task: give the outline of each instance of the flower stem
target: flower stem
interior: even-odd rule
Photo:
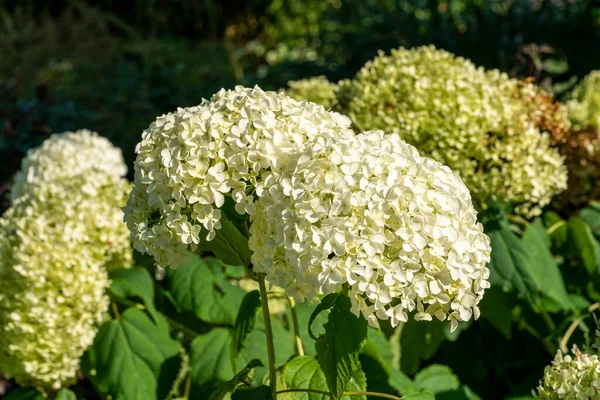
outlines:
[[[345,397],[346,396],[358,396],[363,395],[377,397],[396,400],[402,400],[402,398],[394,395],[387,394],[375,392],[365,391],[358,391],[356,392],[344,392]]]
[[[286,296],[288,300],[290,307],[292,315],[293,324],[294,330],[297,353],[300,357],[305,355],[302,342],[299,331],[299,326],[298,317],[295,304],[295,300],[290,296]]]
[[[265,284],[265,274],[262,273],[257,274],[263,312],[265,331],[267,343],[269,370],[270,384],[272,392],[272,396],[273,400],[277,400],[277,380],[275,360],[275,355],[273,335],[269,310],[267,290]]]
[[[324,391],[313,389],[298,389],[295,388],[291,389],[287,389],[276,392],[276,394],[290,393],[299,392],[312,393],[319,394],[327,396],[332,397],[331,393]]]
[[[343,395],[346,396],[361,396],[363,395],[383,398],[395,400],[402,400],[402,398],[397,396],[388,394],[375,392],[365,391],[357,391],[353,392],[344,392]],[[313,389],[287,389],[276,392],[276,394],[290,393],[299,392],[313,393],[333,397],[331,393],[329,392]]]

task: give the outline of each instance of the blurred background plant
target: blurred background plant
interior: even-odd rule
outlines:
[[[487,68],[498,68],[519,78],[528,78],[562,101],[570,99],[568,93],[583,76],[600,67],[600,8],[594,0],[147,0],[46,1],[40,0],[0,0],[0,211],[8,206],[7,190],[24,154],[53,133],[84,128],[100,132],[122,149],[131,173],[135,145],[144,129],[159,115],[184,106],[194,105],[223,87],[260,85],[264,89],[275,90],[286,87],[288,81],[321,76],[332,82],[350,78],[380,50],[432,44]],[[441,324],[406,324],[400,335],[392,337],[402,354],[397,362],[409,376],[424,366],[437,363],[449,365],[465,384],[485,399],[526,395],[539,381],[543,368],[555,355],[537,335],[555,324],[522,298],[494,286],[482,303],[482,318],[462,333],[451,333]],[[574,217],[563,203],[565,221],[552,213],[544,214],[543,221],[554,247],[569,255],[559,260],[572,304],[581,311],[600,298],[592,282],[600,286],[600,244],[600,206],[592,206]],[[594,169],[585,179],[597,172],[598,153],[588,149],[598,144],[597,127],[588,126],[566,139],[555,137],[562,152],[577,166],[585,151]],[[571,323],[572,315],[544,299],[547,311],[565,317],[560,329]],[[552,118],[552,99],[545,112]],[[571,243],[565,243],[570,234],[579,236]],[[551,330],[550,339],[558,335]]]

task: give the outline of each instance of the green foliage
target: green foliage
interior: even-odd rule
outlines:
[[[319,365],[319,361],[312,357],[306,356],[294,357],[284,368],[283,375],[285,383],[288,388],[304,388],[328,392],[329,385],[328,380]],[[351,375],[345,387],[342,391],[365,391],[365,379],[362,371],[358,371]],[[297,400],[327,400],[330,396],[312,393],[296,393],[290,399]],[[341,396],[341,393],[337,398],[347,400],[365,400],[365,396],[356,395],[350,396]]]
[[[224,271],[225,266],[222,261],[212,258],[202,259],[196,255],[190,255],[191,263],[176,269],[168,271],[166,281],[165,289],[172,297],[178,309],[182,312],[192,314],[204,322],[221,325],[233,325],[236,318],[238,305],[244,296],[244,291],[228,281]]]
[[[237,365],[240,353],[244,348],[250,335],[254,328],[256,321],[256,315],[261,306],[260,296],[258,291],[254,290],[245,295],[240,306],[233,330],[233,339],[232,337],[230,352],[232,365],[234,370],[237,370]]]
[[[364,318],[355,316],[351,311],[351,303],[346,293],[327,295],[321,304],[315,310],[313,316],[329,308],[328,322],[324,325],[325,333],[316,339],[315,346],[317,351],[319,364],[327,380],[327,384],[335,400],[340,399],[349,382],[358,372],[362,373],[359,358],[359,353],[367,338],[367,323]],[[310,321],[314,321],[312,315]]]
[[[120,298],[124,299],[128,298],[141,299],[143,304],[154,319],[157,319],[157,312],[154,303],[154,281],[145,268],[138,267],[132,268],[125,268],[114,270],[109,273],[109,277],[111,280],[111,285],[109,289],[112,294]]]
[[[218,230],[214,239],[210,241],[206,241],[206,235],[201,235],[201,242],[200,246],[203,251],[210,251],[225,263],[238,266],[247,266],[250,262],[251,251],[248,247],[247,239],[232,222],[229,221],[226,216],[222,215],[221,220],[222,227]]]
[[[234,374],[230,360],[230,335],[227,329],[221,328],[216,328],[205,334],[199,336],[191,343],[191,374],[193,387],[192,394],[194,396],[199,397],[201,393],[209,393],[217,387],[220,383],[228,381]]]
[[[170,373],[172,368],[172,358],[176,360],[179,353],[179,344],[170,337],[169,327],[164,318],[158,318],[155,323],[145,312],[134,308],[129,308],[117,319],[105,322],[100,328],[93,345],[87,354],[87,358],[84,362],[86,374],[100,393],[111,396],[116,399],[159,399],[159,382],[162,375]]]
[[[499,285],[505,290],[515,290],[525,299],[532,304],[535,304],[535,294],[537,286],[531,272],[532,258],[527,248],[512,231],[508,223],[508,220],[501,216],[499,221],[493,220],[484,225],[486,232],[491,239],[492,249],[491,261],[489,265],[490,271],[490,281],[492,285]]]

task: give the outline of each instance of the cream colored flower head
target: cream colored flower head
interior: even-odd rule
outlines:
[[[86,183],[81,189],[92,194],[98,186],[104,184],[104,180],[110,177],[123,178],[127,172],[127,168],[124,162],[121,150],[115,147],[105,138],[90,130],[80,130],[75,132],[67,132],[60,134],[55,134],[43,142],[41,146],[30,151],[22,161],[20,170],[15,176],[12,188],[12,198],[16,199],[25,193],[29,193],[35,187],[52,182],[56,184],[68,183],[71,178],[83,176],[87,178]]]
[[[64,203],[63,218],[79,222],[83,226],[87,226],[85,237],[90,245],[90,249],[105,259],[105,266],[110,269],[130,266],[132,261],[132,251],[128,229],[123,221],[124,215],[121,209],[126,203],[128,193],[131,189],[131,185],[124,177],[127,171],[120,149],[113,146],[107,139],[87,130],[52,135],[39,147],[30,151],[22,162],[20,171],[16,174],[12,192],[13,201],[27,194],[34,197],[41,202]],[[79,206],[85,203],[86,208]]]
[[[104,255],[95,249],[95,243],[90,243],[90,226],[71,216],[86,215],[88,208],[96,207],[95,200],[83,199],[74,205],[52,197],[41,200],[29,195],[22,195],[0,219],[0,369],[7,377],[15,379],[22,386],[33,385],[46,391],[58,389],[75,381],[82,354],[92,344],[97,330],[96,326],[101,320],[108,306],[108,299],[104,291],[109,285]]]
[[[185,252],[188,248],[194,251],[202,236],[211,241],[221,226],[221,208],[227,199],[231,200],[239,214],[255,214],[255,185],[267,170],[276,172],[286,167],[293,154],[310,146],[315,152],[328,151],[329,142],[339,137],[353,136],[348,118],[325,110],[322,106],[308,102],[299,102],[283,94],[238,86],[233,90],[222,90],[196,107],[184,108],[157,118],[143,134],[136,150],[134,189],[125,208],[126,220],[136,249],[153,255],[160,266],[179,266],[185,259]]]
[[[334,143],[330,152],[315,154],[310,149],[280,170],[263,173],[263,179],[257,186],[256,214],[251,219],[250,246],[254,271],[265,273],[268,281],[285,288],[287,293],[298,301],[332,293],[348,287],[355,315],[361,314],[375,327],[378,319],[390,320],[393,326],[408,319],[408,312],[415,311],[416,320],[450,320],[454,330],[459,322],[479,317],[478,303],[489,284],[487,263],[490,259],[490,242],[476,216],[469,192],[459,177],[447,167],[419,154],[415,148],[401,140],[398,134],[385,135],[382,131],[372,131]]]
[[[339,89],[339,85],[328,81],[326,77],[322,76],[319,76],[306,79],[288,82],[289,88],[285,90],[285,94],[299,101],[305,100],[319,104],[329,109],[337,104],[337,93]]]
[[[359,130],[378,129],[398,131],[403,139],[415,146],[424,154],[447,165],[459,174],[469,189],[476,203],[482,206],[489,200],[509,201],[520,205],[518,211],[528,217],[540,214],[542,207],[548,204],[553,196],[566,188],[567,171],[557,150],[550,147],[548,135],[538,130],[534,119],[517,95],[523,84],[497,71],[486,71],[467,60],[431,46],[408,49],[400,48],[387,55],[381,53],[362,68],[353,80],[342,84],[340,91],[340,107],[353,121]]]
[[[600,70],[593,71],[582,80],[574,89],[571,94],[571,98],[567,103],[568,114],[573,124],[575,129],[584,129],[589,126],[600,129]]]
[[[555,400],[559,399],[570,400],[579,400],[596,399],[600,398],[600,360],[596,354],[589,354],[580,352],[575,346],[573,350],[573,355],[563,355],[559,349],[551,364],[545,368],[543,377],[536,391],[532,393],[535,399],[546,400]]]

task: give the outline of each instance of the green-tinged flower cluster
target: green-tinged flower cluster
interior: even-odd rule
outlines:
[[[527,86],[496,70],[488,71],[450,53],[427,46],[409,50],[402,48],[392,51],[391,55],[380,54],[362,68],[353,80],[342,84],[340,91],[340,105],[359,130],[374,129],[397,130],[403,139],[417,147],[420,152],[446,164],[458,173],[469,188],[475,201],[483,205],[489,199],[518,203],[517,211],[527,216],[538,215],[544,205],[548,204],[553,196],[566,188],[566,170],[558,151],[550,147],[549,135],[540,132],[535,121],[527,111],[518,95],[519,91],[528,90]]]
[[[18,199],[0,220],[0,370],[8,376],[15,378],[20,385],[33,385],[46,390],[57,389],[75,379],[81,356],[94,339],[96,328],[108,306],[105,290],[109,283],[104,261],[87,241],[87,226],[65,217],[66,213],[81,213],[91,202],[84,202],[72,208],[59,201],[41,201],[27,195]]]
[[[106,140],[88,131],[53,135],[41,147],[30,152],[23,162],[13,190],[13,203],[0,220],[0,371],[23,385],[33,385],[45,391],[55,390],[75,379],[82,354],[93,341],[99,323],[107,309],[108,303],[105,291],[109,284],[107,268],[130,266],[132,253],[122,211],[130,185],[123,177],[126,171],[120,152]]]
[[[65,217],[77,221],[88,228],[86,232],[88,243],[98,244],[92,247],[105,259],[104,263],[108,269],[130,266],[132,259],[132,250],[129,239],[129,231],[124,223],[121,208],[125,205],[131,185],[124,177],[127,171],[120,149],[116,148],[106,139],[93,132],[86,130],[53,135],[38,148],[31,150],[22,162],[20,171],[16,174],[12,191],[13,201],[26,193],[44,202],[63,202],[75,205],[84,202],[88,202],[88,207],[77,211],[73,208],[65,208]]]
[[[584,129],[588,127],[600,128],[600,70],[593,71],[582,80],[574,89],[571,94],[571,98],[567,103],[568,114],[575,129]]]
[[[597,354],[593,354],[583,353],[575,346],[573,350],[573,355],[565,355],[559,350],[551,364],[545,368],[544,375],[537,389],[537,394],[534,390],[533,395],[536,399],[545,400],[556,400],[560,399],[571,400],[579,400],[596,399],[600,398],[600,360]]]
[[[337,103],[337,94],[339,89],[339,85],[328,81],[326,77],[322,76],[318,76],[305,79],[288,82],[289,88],[285,90],[285,94],[299,101],[306,100],[323,106],[328,109],[334,107]]]

